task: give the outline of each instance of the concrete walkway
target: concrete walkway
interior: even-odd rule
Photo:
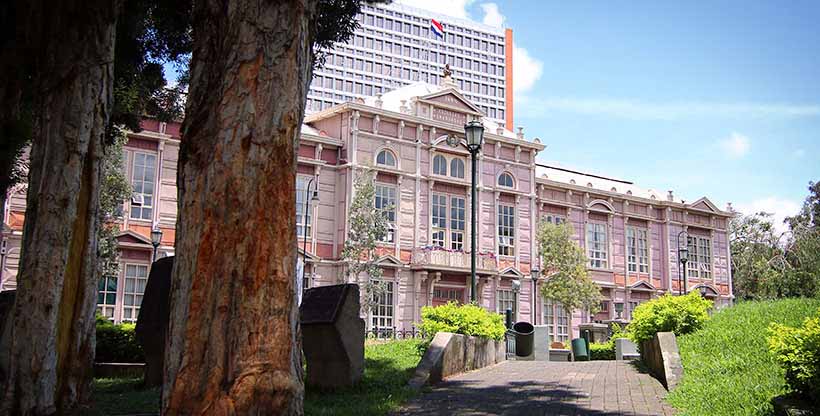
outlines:
[[[673,409],[663,401],[666,391],[662,385],[648,374],[639,371],[630,362],[602,361],[568,363],[525,361],[507,361],[494,366],[452,377],[446,381],[433,387],[404,406],[396,415],[451,415],[672,415]]]

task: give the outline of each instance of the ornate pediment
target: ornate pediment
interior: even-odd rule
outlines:
[[[705,211],[716,212],[716,213],[720,211],[708,198],[704,197],[689,205],[696,209],[704,210]]]
[[[116,236],[118,243],[123,244],[129,244],[146,245],[151,246],[151,241],[149,238],[135,232],[131,230],[125,230]]]
[[[432,111],[431,118],[438,121],[459,125],[462,125],[474,117],[482,116],[481,110],[463,96],[455,89],[448,88],[441,91],[421,97],[419,97],[419,101],[432,105]]]

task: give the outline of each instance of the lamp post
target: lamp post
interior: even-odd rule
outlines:
[[[156,225],[151,232],[151,240],[153,248],[152,263],[156,260],[157,250],[161,242],[162,235],[163,233],[161,229]]]
[[[688,283],[686,273],[687,273],[686,264],[688,261],[688,256],[689,252],[688,247],[688,234],[687,236],[687,240],[682,248],[680,242],[681,236],[686,235],[686,231],[682,229],[679,233],[677,237],[678,255],[679,261],[682,266],[683,272],[682,271],[683,286],[681,286],[681,279],[680,266],[679,269],[679,294],[686,294],[688,290],[687,287]]]
[[[308,183],[305,192],[305,212],[303,218],[303,269],[302,267],[303,279],[306,272],[306,256],[307,252],[306,248],[307,244],[307,233],[308,223],[307,218],[311,201],[316,201],[317,203],[319,199],[318,194],[318,183],[314,188],[312,196],[311,197],[310,189],[314,182],[314,178],[311,178]]]
[[[476,268],[478,245],[477,232],[477,157],[483,143],[484,127],[480,120],[472,120],[465,124],[465,147],[470,152],[472,164],[471,169],[472,173],[471,196],[471,285],[470,298],[473,303],[476,301]]]
[[[700,292],[701,297],[705,299],[708,292],[708,290],[706,286],[700,286],[699,290]]]

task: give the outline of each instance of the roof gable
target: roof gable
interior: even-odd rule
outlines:
[[[639,280],[630,286],[631,289],[636,290],[645,290],[654,291],[657,289],[652,284],[648,282],[643,280]]]
[[[718,212],[720,211],[707,197],[703,197],[691,204],[690,206],[694,208],[714,212]]]
[[[116,236],[118,243],[146,244],[151,245],[152,241],[148,238],[131,230],[125,230]]]
[[[451,88],[447,88],[440,91],[420,97],[421,100],[446,107],[456,110],[460,110],[476,114],[481,114],[481,110],[457,91],[456,89]]]
[[[377,264],[381,266],[392,267],[400,267],[405,265],[395,257],[391,255],[385,255],[377,260]]]
[[[502,277],[522,278],[525,276],[520,271],[513,267],[507,267],[499,273]]]

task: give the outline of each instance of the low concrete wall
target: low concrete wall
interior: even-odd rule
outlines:
[[[94,363],[94,378],[140,378],[144,377],[145,369],[145,363]]]
[[[659,332],[650,340],[641,343],[641,360],[646,364],[653,376],[657,378],[669,391],[675,388],[677,384],[683,376],[683,369],[677,344],[675,335],[671,332]]]
[[[482,338],[443,332],[437,333],[417,367],[414,375],[408,384],[414,388],[419,388],[426,384],[430,384],[438,382],[449,376],[492,365],[506,360],[506,345],[504,341],[498,341]]]

